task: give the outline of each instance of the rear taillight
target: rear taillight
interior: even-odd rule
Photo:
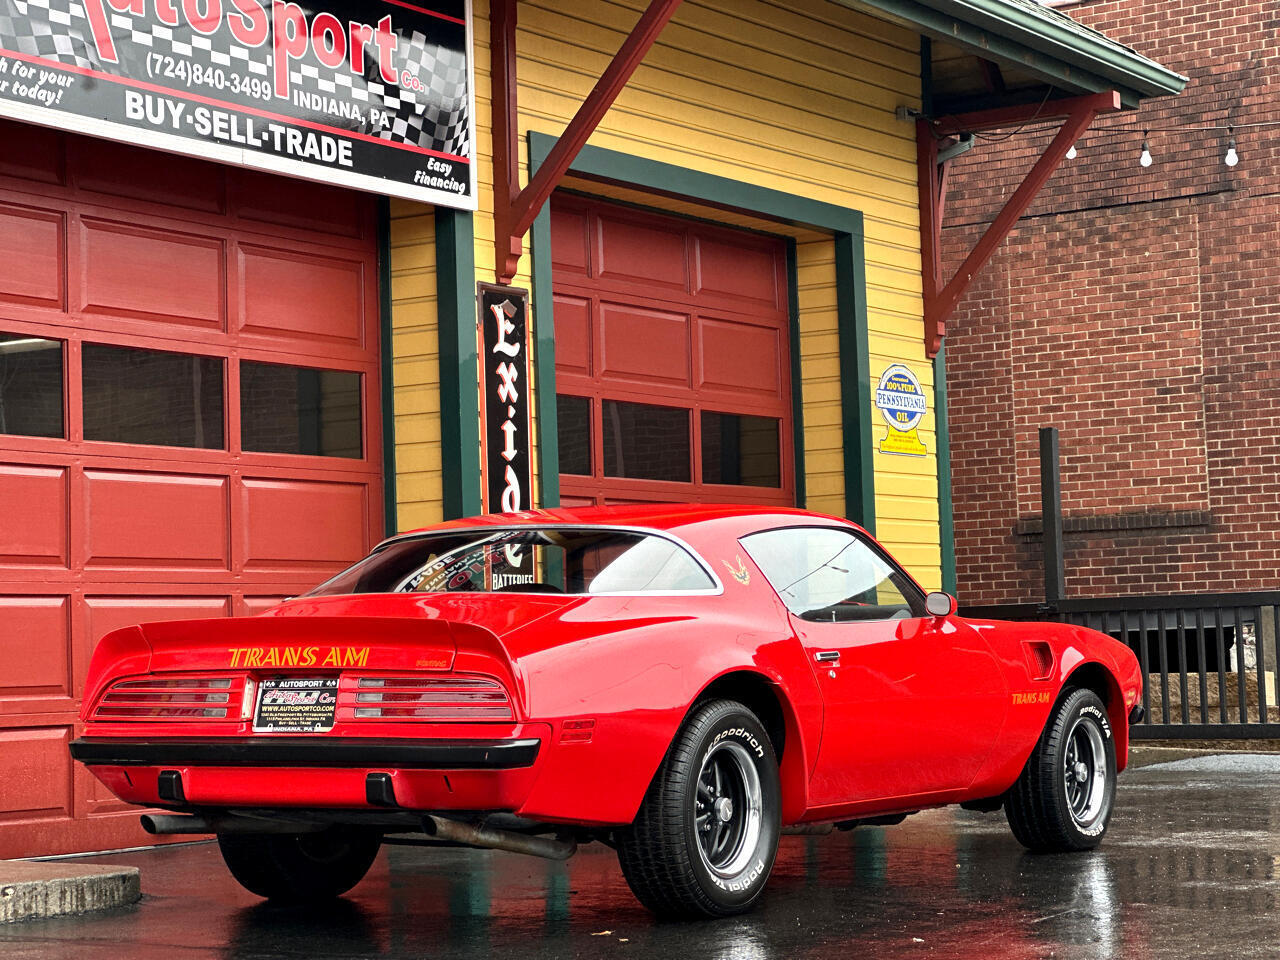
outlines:
[[[354,689],[348,688],[340,695],[340,706],[352,707],[354,719],[428,720],[433,721],[515,720],[510,698],[502,685],[494,680],[478,677],[425,678],[365,678],[359,679]]]
[[[179,677],[175,678],[153,678],[118,681],[110,687],[100,700],[91,719],[98,721],[162,720],[199,720],[240,718],[246,688],[243,678],[219,677]]]

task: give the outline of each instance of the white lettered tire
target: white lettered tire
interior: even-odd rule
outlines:
[[[1066,692],[1053,710],[1037,744],[1020,775],[1005,799],[1005,815],[1016,838],[1032,852],[1066,852],[1092,849],[1100,843],[1107,830],[1113,808],[1116,776],[1115,746],[1111,726],[1104,703],[1091,689],[1077,689]]]
[[[637,819],[619,838],[618,855],[625,878],[638,899],[657,914],[669,917],[723,917],[748,911],[760,897],[774,863],[780,831],[780,794],[778,764],[770,739],[756,716],[741,703],[716,699],[697,706],[678,733],[641,806]]]

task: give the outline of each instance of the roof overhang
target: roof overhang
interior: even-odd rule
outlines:
[[[1068,96],[1118,90],[1125,108],[1137,107],[1142,99],[1179,94],[1189,79],[1094,30],[1032,0],[839,0],[845,5],[906,26],[929,38],[962,49],[982,59],[1033,77]]]

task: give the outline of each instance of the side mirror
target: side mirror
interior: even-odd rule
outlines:
[[[929,615],[936,617],[945,617],[954,614],[958,608],[958,604],[955,598],[948,594],[940,592],[932,592],[927,595],[925,603],[926,610]]]

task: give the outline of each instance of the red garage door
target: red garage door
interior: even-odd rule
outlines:
[[[361,554],[381,533],[376,256],[372,202],[364,196],[5,122],[0,130],[0,589],[0,858],[143,843],[135,819],[67,755],[89,655],[104,632],[139,621],[251,613],[310,586]]]
[[[794,503],[787,271],[784,244],[778,238],[650,213],[600,201],[557,196],[551,207],[557,390],[562,502],[566,505],[650,501]]]

